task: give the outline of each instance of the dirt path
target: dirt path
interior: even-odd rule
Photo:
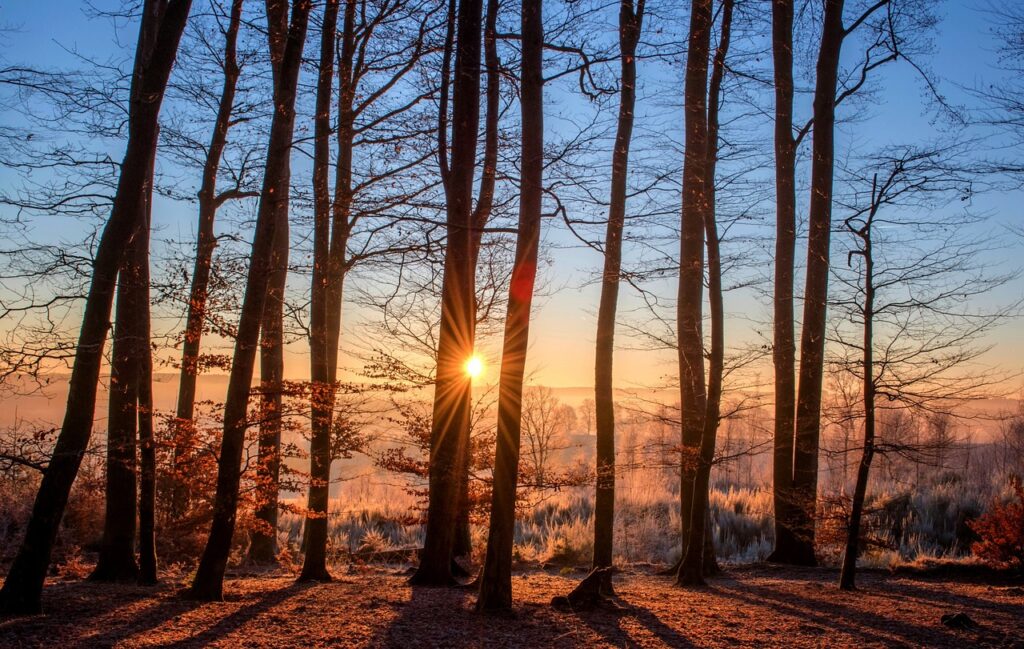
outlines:
[[[1024,591],[1020,588],[926,578],[864,574],[859,593],[841,593],[834,587],[835,572],[757,567],[732,570],[700,591],[673,588],[667,578],[628,572],[615,578],[623,609],[575,614],[553,610],[548,604],[552,596],[566,593],[578,580],[578,575],[560,576],[537,570],[515,575],[516,615],[514,619],[482,617],[472,613],[473,592],[411,588],[403,576],[383,571],[342,575],[335,584],[296,586],[290,576],[234,579],[227,584],[228,602],[200,605],[176,598],[177,583],[153,589],[61,581],[48,585],[44,601],[46,615],[0,621],[0,647],[280,647],[575,647],[840,647],[964,647],[977,646],[1024,647]],[[951,630],[939,622],[942,614],[964,612],[980,624],[977,630]]]

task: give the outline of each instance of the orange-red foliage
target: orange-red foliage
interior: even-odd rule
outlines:
[[[1011,484],[1016,498],[1007,503],[996,502],[990,511],[971,524],[972,529],[982,538],[972,546],[973,553],[988,563],[1001,568],[1024,568],[1024,485],[1019,477],[1012,477]]]

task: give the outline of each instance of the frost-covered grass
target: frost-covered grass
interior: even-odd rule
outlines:
[[[950,561],[963,560],[969,553],[972,538],[968,522],[979,515],[1001,490],[1001,477],[993,475],[990,480],[966,480],[947,472],[914,489],[883,477],[873,484],[869,502],[871,541],[860,560],[864,566],[885,567],[939,559]],[[653,469],[632,472],[620,477],[617,487],[615,534],[616,561],[623,564],[648,563],[669,564],[681,553],[678,479],[673,473]],[[336,560],[355,552],[416,548],[422,544],[422,529],[415,519],[422,513],[415,497],[396,485],[376,484],[369,478],[344,485],[341,494],[331,502],[330,542]],[[577,487],[551,493],[527,511],[521,513],[517,521],[515,553],[518,560],[572,566],[589,564],[593,547],[593,508],[591,487]],[[769,486],[741,486],[718,480],[713,486],[710,499],[715,548],[721,562],[737,564],[764,561],[773,544],[772,496]],[[281,517],[281,545],[298,550],[301,543],[301,514],[287,513]],[[834,535],[822,533],[820,551],[826,563],[837,560],[843,519],[839,510]],[[487,529],[476,525],[472,533],[477,552],[482,553]]]

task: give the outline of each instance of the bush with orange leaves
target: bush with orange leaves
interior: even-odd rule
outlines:
[[[1010,502],[994,502],[991,510],[972,523],[971,526],[981,539],[972,545],[972,552],[987,563],[999,568],[1009,568],[1024,569],[1024,486],[1019,476],[1012,476],[1011,485],[1014,495]]]

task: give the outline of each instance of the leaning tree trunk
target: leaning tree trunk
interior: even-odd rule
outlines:
[[[223,579],[235,526],[239,493],[240,469],[247,425],[247,410],[263,311],[266,303],[280,210],[288,201],[290,173],[290,154],[295,116],[294,104],[303,48],[311,3],[306,0],[294,0],[281,66],[281,82],[275,92],[275,110],[272,122],[263,184],[246,287],[242,307],[224,411],[224,426],[211,531],[189,593],[190,597],[202,600],[222,600]],[[278,10],[283,10],[284,0],[271,0]]]
[[[619,37],[621,73],[618,123],[612,158],[612,174],[604,259],[595,348],[596,485],[595,493],[593,569],[613,566],[613,550],[615,498],[615,426],[613,372],[614,340],[622,256],[622,242],[625,218],[629,153],[633,129],[636,94],[636,49],[642,27],[645,0],[638,0],[635,8],[632,0],[621,0],[619,17]],[[601,574],[601,587],[607,593],[612,591],[611,570]]]
[[[768,560],[773,562],[792,563],[795,555],[795,538],[792,526],[793,496],[792,492],[793,470],[795,396],[794,281],[796,226],[795,172],[796,160],[796,144],[793,133],[793,0],[772,0],[772,47],[774,67],[775,113],[774,135],[776,196],[776,231],[774,275],[773,350],[775,402],[774,411],[773,464],[773,491],[775,546]]]
[[[497,442],[493,479],[491,516],[485,561],[481,576],[477,611],[510,610],[512,605],[511,575],[522,414],[522,396],[529,337],[530,314],[537,270],[543,188],[543,31],[542,0],[523,0],[521,13],[522,59],[520,98],[522,117],[522,139],[519,222],[515,257],[509,292],[499,389]]]
[[[141,217],[139,207],[149,168],[148,162],[156,151],[159,110],[191,5],[190,0],[147,0],[143,5],[143,15],[134,69],[129,114],[129,137],[110,217],[99,240],[70,381],[66,413],[50,462],[41,482],[23,540],[0,593],[0,613],[35,613],[41,610],[41,594],[54,542],[72,486],[92,433],[97,387],[117,277],[128,242],[135,232]]]
[[[172,466],[175,479],[171,496],[171,515],[173,519],[185,513],[191,497],[178,477],[189,470],[184,461],[194,437],[194,415],[199,359],[213,255],[217,243],[214,230],[216,211],[227,195],[218,197],[216,190],[217,175],[231,124],[237,84],[240,73],[236,55],[237,39],[241,23],[243,0],[233,0],[225,41],[223,68],[224,78],[214,127],[203,168],[201,185],[198,194],[199,213],[196,255],[192,276],[184,335],[175,420]]]
[[[330,581],[331,577],[326,567],[327,521],[330,469],[330,438],[334,401],[333,377],[328,349],[328,302],[330,275],[331,200],[328,177],[330,158],[331,108],[337,19],[339,4],[337,0],[329,0],[324,9],[314,125],[313,191],[314,195],[314,257],[311,293],[310,342],[311,376],[311,417],[310,482],[304,563],[300,580]],[[346,35],[350,16],[354,14],[355,3],[349,0],[346,5]],[[342,46],[342,58],[346,60],[350,47],[347,37]]]
[[[815,530],[821,400],[823,379],[834,161],[835,102],[840,52],[844,36],[843,15],[843,0],[826,0],[822,38],[817,64],[817,75],[813,108],[813,133],[811,194],[810,199],[808,248],[795,435],[793,486],[795,533],[792,562],[801,565],[815,565]]]
[[[438,354],[431,436],[428,508],[425,541],[419,567],[411,580],[412,584],[442,586],[454,583],[451,566],[461,485],[460,467],[467,449],[471,414],[471,382],[462,367],[472,353],[474,329],[474,270],[472,266],[473,232],[471,200],[479,117],[480,47],[482,0],[462,0],[458,10],[458,37],[453,98],[453,129],[451,162],[448,183],[447,219],[448,237],[442,286],[441,322],[438,337]]]
[[[706,489],[700,494],[696,481],[701,458],[706,404],[702,324],[704,215],[707,203],[707,112],[706,108],[710,35],[712,19],[711,0],[692,0],[684,91],[685,95],[685,151],[683,181],[680,257],[680,273],[677,308],[680,385],[681,431],[684,454],[681,470],[681,506],[683,557],[677,576],[677,584],[684,585],[701,582],[700,559],[703,552],[703,518],[697,519],[693,514],[707,498]],[[701,536],[695,536],[695,527],[701,527]],[[695,565],[697,569],[696,575],[691,572]]]

